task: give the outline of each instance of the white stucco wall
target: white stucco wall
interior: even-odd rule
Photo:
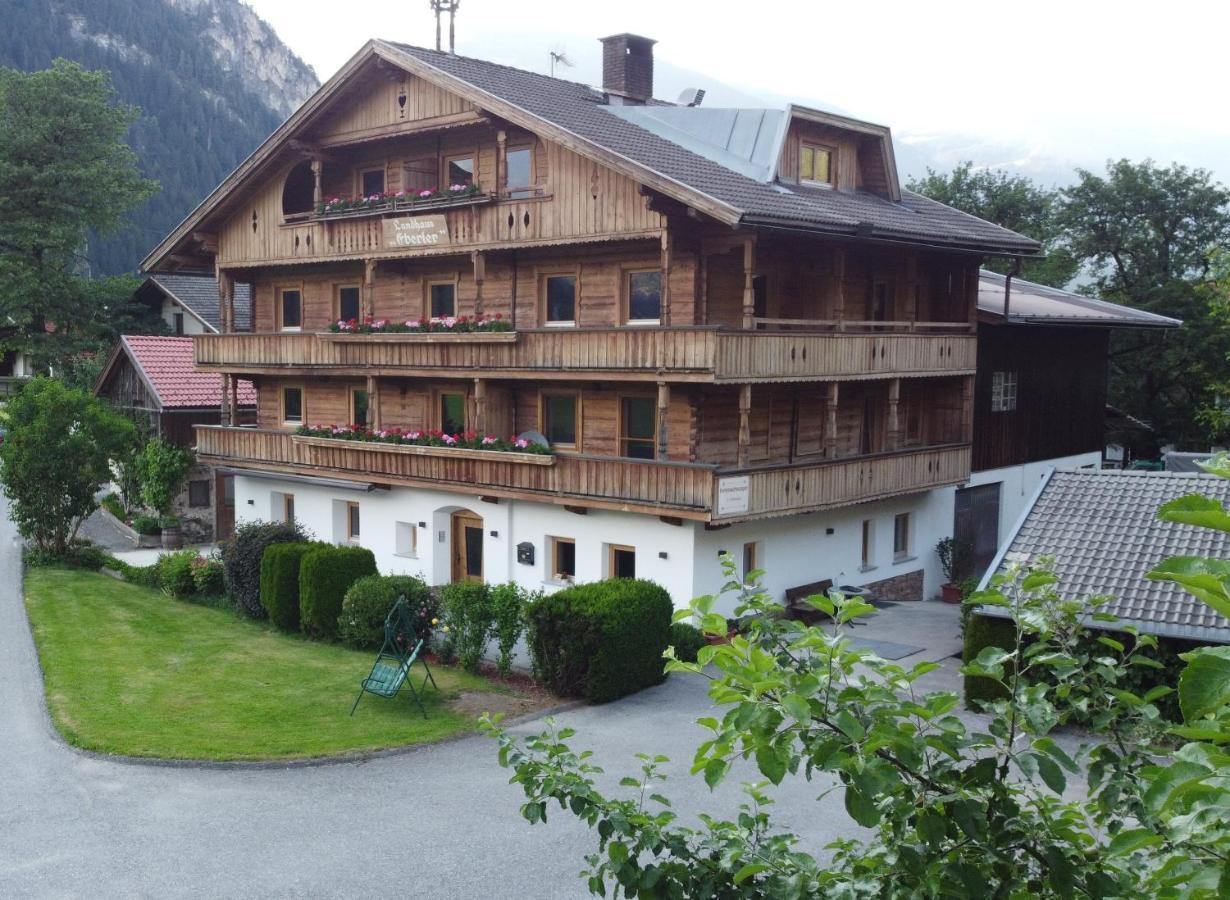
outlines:
[[[209,333],[209,329],[194,315],[179,304],[168,298],[164,298],[162,306],[161,316],[173,334],[175,327],[175,313],[182,313],[184,318],[184,335],[193,335]]]

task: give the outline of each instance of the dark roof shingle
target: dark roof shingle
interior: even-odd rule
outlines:
[[[177,300],[216,330],[220,330],[219,297],[217,280],[213,276],[160,272],[149,275],[148,280]],[[249,331],[251,322],[251,301],[249,284],[236,281],[234,299],[236,331]]]

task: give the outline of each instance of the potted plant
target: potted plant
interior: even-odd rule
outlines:
[[[941,597],[946,602],[955,604],[961,602],[962,594],[960,583],[969,565],[972,548],[968,542],[947,537],[937,542],[936,551],[946,581],[941,586]]]
[[[146,443],[138,455],[137,462],[142,500],[149,507],[159,513],[163,548],[178,549],[183,541],[180,519],[171,513],[174,502],[180,492],[195,461],[192,452],[170,445],[158,437]]]

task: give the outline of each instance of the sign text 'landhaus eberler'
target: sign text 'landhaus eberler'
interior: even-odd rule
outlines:
[[[444,246],[450,244],[450,236],[445,217],[441,215],[428,215],[408,217],[388,218],[383,220],[385,246],[390,248]]]

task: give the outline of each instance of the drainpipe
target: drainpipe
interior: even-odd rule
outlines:
[[[1022,265],[1022,261],[1020,257],[1014,257],[1012,265],[1009,272],[1006,276],[1005,283],[1003,317],[1006,323],[1009,317],[1010,305],[1011,284],[1013,277],[1019,276]]]

